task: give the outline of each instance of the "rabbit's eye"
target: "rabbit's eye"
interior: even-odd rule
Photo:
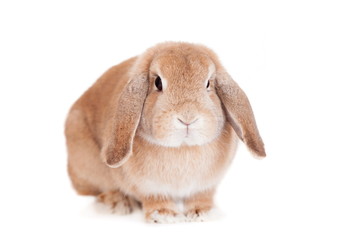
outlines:
[[[158,90],[161,91],[162,91],[162,82],[160,77],[158,76],[155,81],[155,85]]]
[[[207,84],[206,88],[208,89],[210,86],[210,81],[208,81]]]

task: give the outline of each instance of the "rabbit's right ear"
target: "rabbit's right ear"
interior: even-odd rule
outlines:
[[[249,100],[244,92],[230,76],[227,72],[223,71],[217,74],[217,83],[216,87],[217,93],[221,100],[225,108],[228,120],[239,137],[247,146],[252,153],[256,156],[260,158],[265,157],[266,155],[264,144],[260,136]]]
[[[117,100],[115,113],[112,120],[113,120],[112,125],[110,128],[109,137],[102,150],[103,161],[110,167],[115,168],[119,167],[128,160],[132,153],[132,149],[133,141],[140,119],[144,103],[147,95],[148,87],[147,74],[138,74],[131,79],[123,89]]]

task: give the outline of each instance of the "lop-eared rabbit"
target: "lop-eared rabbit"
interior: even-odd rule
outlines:
[[[125,61],[111,68],[94,83],[73,105],[67,118],[65,131],[68,151],[68,171],[74,187],[79,194],[97,196],[98,200],[121,213],[130,213],[136,203],[140,203],[147,221],[157,223],[184,221],[203,221],[214,207],[213,198],[216,188],[233,159],[239,137],[254,155],[261,158],[266,156],[263,142],[258,131],[251,106],[245,94],[222,66],[214,52],[204,46],[195,44],[169,42],[156,45],[141,55]],[[183,205],[182,210],[177,207],[180,201]]]

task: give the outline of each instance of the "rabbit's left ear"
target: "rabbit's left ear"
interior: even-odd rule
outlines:
[[[247,146],[252,153],[261,158],[266,156],[264,145],[257,128],[253,112],[251,106],[247,97],[243,91],[231,77],[229,74],[224,71],[216,74],[216,89],[217,93],[221,100],[225,108],[228,120],[239,137]]]
[[[111,133],[102,151],[103,156],[103,160],[109,167],[116,168],[124,164],[130,157],[132,153],[132,147],[134,138],[141,116],[148,89],[148,83],[146,74],[140,74],[142,75],[134,76],[125,86],[117,99],[116,108],[117,108],[112,120]]]

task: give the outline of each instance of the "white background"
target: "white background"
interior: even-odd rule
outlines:
[[[186,1],[150,1],[0,1],[0,134],[1,148],[0,187],[1,191],[0,218],[0,239],[98,239],[234,239],[360,239],[360,156],[359,152],[360,118],[360,10],[358,1]],[[97,212],[93,198],[77,196],[71,187],[66,170],[66,153],[63,127],[67,112],[73,102],[109,67],[138,54],[154,44],[168,40],[185,41],[205,44],[217,52],[228,71],[248,95],[254,109],[259,128],[266,145],[268,157],[261,161],[253,159],[244,146],[240,146],[234,163],[219,188],[216,202],[223,216],[212,222],[156,226],[145,223],[139,211],[129,216],[118,216]]]

